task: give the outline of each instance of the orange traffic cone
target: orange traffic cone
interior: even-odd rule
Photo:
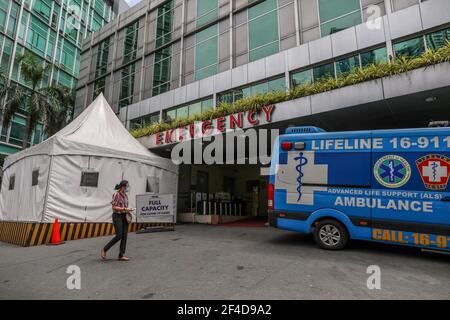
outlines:
[[[59,223],[57,217],[54,221],[54,225],[51,239],[50,243],[47,244],[50,245],[59,245],[64,243],[65,242],[61,241],[60,236]]]

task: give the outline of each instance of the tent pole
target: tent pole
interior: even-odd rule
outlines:
[[[50,179],[53,163],[53,161],[54,155],[51,155],[50,158],[49,170],[47,179],[45,195],[44,204],[41,220],[41,223],[44,222],[44,218],[46,213],[47,207],[48,197],[49,189]]]

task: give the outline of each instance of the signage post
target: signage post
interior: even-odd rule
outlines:
[[[146,222],[151,222],[152,218],[161,217],[166,217],[170,218],[172,222],[172,226],[171,231],[175,231],[175,223],[174,200],[173,194],[144,194],[142,195],[136,195],[136,220],[140,219]],[[140,233],[145,232],[158,231],[167,230],[167,228],[147,228],[140,231]]]

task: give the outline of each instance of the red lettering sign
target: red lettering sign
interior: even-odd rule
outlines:
[[[229,117],[230,121],[230,129],[235,129],[236,127],[241,128],[242,128],[242,113],[235,114],[237,115],[231,114]]]
[[[247,114],[247,118],[248,122],[252,125],[256,125],[260,122],[255,117],[257,113],[258,112],[253,111],[249,111]]]
[[[163,143],[162,138],[162,133],[156,133],[155,135],[156,141],[156,145],[161,145]]]
[[[217,128],[220,132],[224,132],[225,130],[225,120],[227,120],[223,117],[219,117],[218,119],[217,117]]]
[[[268,106],[263,106],[262,109],[265,114],[266,118],[267,123],[268,122],[271,122],[271,116],[274,109],[274,105],[270,105]]]
[[[212,122],[209,120],[207,120],[202,122],[202,134],[205,135],[210,134],[212,130]]]

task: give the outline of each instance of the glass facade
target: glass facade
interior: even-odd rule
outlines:
[[[168,47],[155,52],[154,70],[153,81],[153,86],[152,95],[155,96],[170,90],[171,62],[171,47]]]
[[[127,27],[125,33],[124,47],[123,62],[121,63],[125,64],[136,59],[137,49],[138,40],[139,20],[138,20]]]
[[[278,13],[277,8],[277,0],[267,0],[249,8],[248,11],[248,27],[249,49],[249,61],[257,60],[276,53],[279,51]]]
[[[132,129],[136,129],[148,126],[149,125],[156,123],[158,123],[160,120],[159,112],[151,114],[150,114],[146,116],[131,120],[130,123],[130,128]]]
[[[110,42],[110,38],[107,38],[101,42],[98,47],[96,66],[96,71],[95,69],[96,77],[96,78],[104,75],[107,71],[107,67],[109,58]]]
[[[171,70],[172,48],[169,46],[155,52],[154,57],[153,82],[152,89],[152,95],[155,96],[170,90]],[[156,48],[163,46],[170,42],[172,38],[174,7],[173,9],[174,1],[172,0],[164,4],[158,8],[156,36]]]
[[[344,76],[351,72],[353,68],[365,67],[371,64],[376,64],[382,62],[386,62],[388,59],[386,46],[351,56],[332,62],[292,73],[291,76],[292,85],[295,86],[310,84],[316,81],[320,81],[330,77],[334,78],[335,77]]]
[[[205,99],[186,105],[178,106],[174,108],[167,110],[163,111],[163,117],[164,121],[172,121],[177,119],[190,117],[194,115],[199,114],[205,111],[213,108],[213,97]]]
[[[360,0],[341,0],[337,1],[323,0],[318,0],[320,21],[321,36],[325,36],[345,29],[356,25],[362,23],[362,15],[361,11]]]
[[[197,27],[204,25],[218,18],[218,0],[197,0]]]
[[[51,63],[55,65],[47,71],[40,87],[59,83],[75,89],[79,72],[81,47],[83,38],[97,30],[116,17],[108,0],[62,0],[58,1],[46,0],[0,0],[0,71],[13,81],[23,86],[25,90],[30,90],[29,85],[23,78],[18,64],[14,59],[27,49],[35,53],[44,65]],[[24,133],[25,119],[23,115],[16,115],[8,128],[1,127],[0,154],[13,152],[19,149],[22,145]],[[40,123],[35,129],[30,139],[30,144],[37,144],[43,140],[42,126]],[[17,37],[16,48],[14,42]]]
[[[200,80],[207,77],[211,76],[217,73],[218,71],[218,23],[206,29],[201,31],[196,34],[195,61],[195,80]]]
[[[393,49],[396,57],[401,56],[415,57],[419,56],[424,53],[426,49],[430,49],[435,51],[444,46],[450,41],[450,28],[445,28],[447,29],[440,30],[430,33],[402,41],[398,41],[393,43]]]
[[[442,47],[446,45],[447,42],[450,42],[450,28],[431,33],[426,35],[426,41],[427,47],[433,50],[437,50]]]
[[[121,88],[119,98],[119,108],[129,105],[133,103],[134,84],[135,80],[136,65],[134,63],[122,69],[121,74]]]
[[[418,56],[425,52],[425,42],[423,36],[420,36],[415,38],[399,42],[397,42],[393,44],[393,48],[394,52],[397,57],[402,56],[406,56],[411,57]]]
[[[283,77],[278,77],[273,79],[236,89],[225,92],[218,95],[218,101],[224,103],[228,103],[232,104],[242,99],[262,93],[266,93],[272,91],[286,91],[285,78]]]
[[[171,0],[164,4],[158,8],[157,24],[156,33],[156,46],[157,48],[170,42],[172,38],[173,24],[173,14],[174,16],[173,7],[174,2]]]

